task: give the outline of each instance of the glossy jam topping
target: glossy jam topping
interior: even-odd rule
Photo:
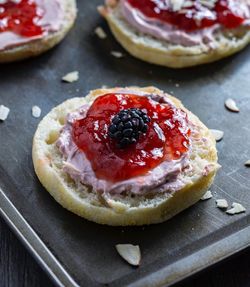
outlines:
[[[136,176],[143,175],[154,168],[162,162],[166,160],[177,160],[188,151],[190,130],[188,126],[187,115],[181,110],[174,107],[169,104],[161,104],[148,97],[131,94],[107,94],[97,98],[89,109],[84,119],[76,120],[73,124],[73,129],[72,133],[73,139],[79,149],[83,151],[90,162],[97,178],[99,178],[114,182],[128,179]],[[108,128],[114,116],[122,109],[136,108],[141,109],[149,116],[150,120],[146,134],[141,136],[137,142],[123,149],[118,148],[116,143],[108,134]]]
[[[10,31],[21,36],[27,37],[31,37],[38,36],[43,34],[43,28],[38,25],[38,21],[43,17],[43,11],[39,8],[34,0],[27,0],[13,1],[7,0],[4,4],[0,4],[0,33],[3,32]]]
[[[242,3],[236,0],[217,0],[213,6],[213,1],[206,1],[212,3],[210,7],[203,5],[201,1],[197,0],[191,0],[192,5],[186,7],[182,7],[180,10],[174,11],[170,4],[170,1],[162,0],[126,0],[131,6],[137,9],[141,12],[146,16],[153,19],[157,19],[164,22],[174,25],[183,30],[189,31],[193,31],[199,29],[209,27],[215,24],[220,24],[229,29],[236,28],[244,22],[245,18],[243,10],[241,8]],[[184,6],[187,2],[191,1],[184,1]]]

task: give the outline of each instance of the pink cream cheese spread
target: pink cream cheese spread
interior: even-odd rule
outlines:
[[[160,19],[153,18],[149,17],[144,14],[138,9],[134,7],[130,4],[128,0],[120,0],[119,3],[118,10],[122,17],[133,27],[139,32],[147,34],[152,36],[158,39],[166,41],[172,44],[180,45],[188,47],[199,45],[206,45],[212,48],[215,41],[215,35],[222,27],[221,23],[215,23],[202,28],[188,31],[179,28],[179,27],[167,22]],[[240,26],[249,26],[250,10],[250,5],[247,1],[243,1],[239,0],[241,1],[237,1],[237,5],[240,6],[240,10],[245,19]],[[161,6],[167,5],[166,3],[171,2],[168,0],[166,1],[152,1],[156,5]],[[212,12],[211,15],[204,15],[208,18],[214,19],[213,18]],[[207,8],[206,13],[210,12]]]
[[[85,104],[74,112],[68,114],[66,124],[62,129],[59,138],[56,143],[59,150],[62,154],[64,159],[64,164],[63,169],[75,182],[79,188],[83,185],[89,187],[92,191],[100,194],[107,193],[112,195],[121,194],[129,194],[140,195],[170,192],[181,189],[187,182],[187,180],[180,176],[182,172],[187,170],[192,169],[189,162],[190,153],[192,149],[192,142],[190,142],[190,146],[187,152],[183,154],[176,160],[166,160],[162,162],[157,166],[143,175],[134,177],[116,182],[113,182],[102,178],[98,178],[95,173],[90,162],[83,151],[79,149],[72,137],[74,122],[85,117],[91,106],[90,104]],[[162,102],[173,105],[170,100],[163,96],[155,95],[146,95],[154,101],[158,102]],[[206,142],[206,139],[201,139],[198,135],[199,132],[197,127],[190,123],[188,124],[191,129],[192,138]],[[210,166],[206,166],[202,172],[205,177]],[[121,94],[126,92],[126,90],[120,90]],[[133,94],[139,94],[141,93],[135,92]]]
[[[42,38],[50,33],[57,32],[63,24],[64,20],[63,10],[62,5],[59,0],[30,0],[32,1],[22,0],[16,1],[12,0],[0,1],[0,51],[11,48],[20,46]]]

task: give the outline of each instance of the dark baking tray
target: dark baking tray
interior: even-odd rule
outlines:
[[[103,1],[78,1],[79,13],[76,25],[64,42],[52,51],[38,58],[14,64],[0,66],[0,103],[10,107],[11,112],[7,121],[0,124],[0,205],[2,215],[54,279],[61,286],[159,286],[172,284],[248,246],[250,242],[250,192],[250,170],[244,166],[244,162],[250,158],[250,71],[250,48],[235,56],[213,64],[190,69],[173,70],[144,63],[129,56],[116,42],[110,34],[106,25],[96,11],[96,6]],[[222,167],[212,187],[214,198],[205,202],[200,202],[167,222],[161,224],[144,227],[125,228],[102,226],[86,221],[63,209],[54,201],[41,185],[34,174],[31,156],[32,137],[39,120],[31,117],[31,106],[36,105],[41,107],[44,116],[53,107],[70,97],[86,95],[88,91],[103,85],[114,86],[145,85],[155,85],[173,94],[179,98],[211,128],[222,129],[225,133],[225,137],[218,145],[219,157]],[[138,268],[133,268],[125,263],[116,252],[114,246],[118,243],[131,243],[140,245],[142,252],[142,265]],[[231,203],[235,201],[243,203],[247,210],[245,214],[230,216],[215,207],[215,198],[225,198]],[[61,76],[73,70],[79,70],[81,79],[76,83],[71,84],[61,83]],[[241,110],[239,114],[231,113],[224,108],[224,100],[231,96],[236,99]],[[108,33],[107,40],[101,40],[93,34],[94,28],[100,24]],[[122,51],[126,57],[118,59],[110,55],[111,50]]]

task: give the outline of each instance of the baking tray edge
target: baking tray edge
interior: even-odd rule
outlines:
[[[241,230],[202,249],[197,251],[181,260],[167,266],[128,285],[130,287],[144,287],[169,286],[205,269],[250,246],[250,226],[249,226]],[[28,223],[5,194],[0,187],[0,214],[6,222],[31,253],[35,258],[39,264],[47,273],[56,285],[61,287],[65,286],[70,287],[79,287],[79,286],[50,251]]]
[[[61,264],[50,251],[32,228],[20,213],[9,199],[4,193],[0,187],[0,214],[5,221],[10,227],[17,236],[27,248],[35,258],[41,267],[46,271],[49,276],[57,286],[62,287],[66,286],[73,287],[79,287],[79,286],[68,273]]]
[[[195,252],[190,255],[163,268],[153,273],[142,278],[135,282],[128,285],[128,287],[155,287],[172,286],[172,284],[178,283],[183,280],[205,269],[210,267],[247,248],[250,246],[250,226],[248,226],[206,247]]]

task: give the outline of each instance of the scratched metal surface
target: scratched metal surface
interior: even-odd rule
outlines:
[[[106,25],[96,12],[96,6],[103,1],[95,1],[78,1],[79,15],[76,25],[64,42],[55,49],[38,58],[15,64],[0,66],[0,103],[10,107],[11,112],[7,121],[0,124],[0,186],[8,197],[38,235],[77,283],[83,286],[96,286],[106,284],[113,286],[121,286],[134,283],[143,278],[154,278],[154,285],[160,284],[155,275],[159,269],[174,266],[184,266],[186,273],[175,274],[175,279],[171,279],[171,272],[166,274],[169,284],[199,269],[184,265],[185,259],[195,254],[196,258],[188,261],[195,266],[195,262],[211,244],[223,243],[231,245],[230,254],[250,244],[248,228],[250,216],[250,169],[244,168],[244,162],[250,158],[250,60],[250,48],[231,58],[210,65],[184,70],[172,70],[144,63],[129,56],[116,42],[110,34]],[[61,208],[47,193],[41,185],[34,174],[31,157],[32,137],[38,123],[31,115],[31,106],[36,105],[41,107],[44,116],[53,107],[70,97],[83,96],[91,89],[97,88],[103,85],[113,86],[144,85],[154,85],[174,94],[210,128],[220,129],[225,132],[225,137],[218,145],[219,159],[222,166],[211,189],[214,195],[213,199],[197,204],[165,223],[153,226],[133,228],[114,228],[95,224],[82,219]],[[137,269],[132,268],[120,259],[113,245],[126,242],[139,244],[142,250],[142,266]],[[229,216],[214,206],[216,198],[225,198],[230,202],[242,202],[248,211],[244,215]],[[76,83],[68,84],[60,82],[61,76],[73,70],[79,70],[81,79]],[[239,114],[230,113],[224,107],[224,100],[232,96],[237,102],[241,110]],[[227,255],[214,248],[214,254],[204,256],[204,266],[209,265]],[[107,40],[99,40],[92,31],[98,25],[102,25],[108,34]],[[117,59],[110,55],[111,50],[123,51],[125,58]],[[235,245],[226,239],[235,240]]]

